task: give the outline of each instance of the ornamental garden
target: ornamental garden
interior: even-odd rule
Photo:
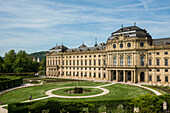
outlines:
[[[169,94],[170,88],[161,86],[144,86],[145,88],[139,86],[134,86],[131,84],[127,84],[111,82],[96,82],[88,81],[72,80],[55,78],[29,77],[25,78],[24,76],[16,77],[13,76],[12,79],[8,76],[2,76],[0,80],[1,90],[8,89],[12,87],[16,87],[13,90],[1,91],[0,100],[1,105],[9,105],[5,107],[9,113],[39,113],[43,112],[52,113],[67,113],[65,112],[73,113],[77,113],[82,112],[89,113],[108,112],[106,113],[123,112],[133,112],[135,107],[136,111],[143,112],[147,111],[154,112],[163,112],[163,104],[165,100],[167,103],[167,111],[170,107],[170,98]],[[162,93],[162,95],[157,96],[153,91],[146,89],[147,87],[151,87],[153,89]],[[21,85],[23,79],[25,86],[17,87],[15,86]],[[30,95],[32,97],[30,101],[29,99]]]

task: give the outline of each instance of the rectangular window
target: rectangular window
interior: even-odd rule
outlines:
[[[81,65],[83,65],[83,60],[81,60]]]
[[[116,66],[116,57],[114,57],[114,66]]]
[[[104,72],[103,78],[106,78],[106,76]]]
[[[77,65],[79,65],[79,60],[77,60]]]
[[[81,71],[81,77],[83,77],[83,73]]]
[[[152,64],[152,59],[149,59],[149,66],[153,65]]]
[[[96,65],[96,60],[94,60],[94,65]]]
[[[89,60],[89,65],[91,65],[91,60]]]
[[[144,66],[144,56],[141,56],[141,66]]]
[[[85,65],[87,65],[87,60],[85,60]]]
[[[63,60],[63,64],[64,66],[64,62]]]
[[[99,79],[100,77],[100,72],[98,75]]]
[[[57,62],[56,60],[56,64],[57,66]]]
[[[149,76],[149,81],[152,81],[152,76]]]
[[[68,61],[66,59],[66,65],[68,65]]]
[[[95,72],[93,77],[95,78],[96,77],[96,73]]]
[[[128,66],[131,66],[131,57],[128,57]]]
[[[73,65],[75,65],[75,60],[73,60]]]
[[[98,60],[98,65],[101,65],[100,60]]]
[[[120,66],[123,66],[123,57],[121,57],[120,60]]]
[[[105,60],[103,60],[103,65],[105,65]]]
[[[157,81],[160,81],[160,76],[157,76]]]
[[[70,64],[71,66],[71,62],[70,60]]]
[[[91,77],[91,73],[89,73],[89,77]]]
[[[156,63],[158,67],[160,64],[160,60],[159,59],[155,60],[158,61]]]
[[[168,59],[165,59],[165,66],[168,66]]]
[[[60,60],[58,61],[59,63],[60,66]]]
[[[87,74],[86,71],[84,77],[87,77]]]
[[[165,82],[168,82],[168,76],[165,76]]]

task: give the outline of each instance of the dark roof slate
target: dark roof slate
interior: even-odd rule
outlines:
[[[153,39],[154,46],[155,45],[162,45],[160,44],[166,45],[170,45],[170,37],[168,38],[163,38]]]

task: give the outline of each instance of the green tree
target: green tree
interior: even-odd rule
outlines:
[[[39,68],[39,65],[41,65],[37,62],[36,61],[32,61],[30,65],[31,72],[38,72]]]
[[[44,71],[46,70],[46,59],[41,60],[40,65],[41,65],[41,67],[42,67],[41,70],[44,70]],[[42,68],[43,68],[43,69]]]
[[[18,73],[25,72],[30,72],[31,71],[30,67],[31,65],[31,61],[28,57],[28,54],[24,51],[21,50],[17,53],[16,58],[16,59],[14,63],[14,68],[15,66],[14,72]]]
[[[1,57],[0,55],[0,73],[4,72],[3,71],[3,64],[4,62],[2,58]]]
[[[3,64],[4,70],[6,73],[13,73],[15,68],[14,65],[15,60],[16,58],[16,54],[14,50],[11,50],[7,53],[5,53],[4,66]]]

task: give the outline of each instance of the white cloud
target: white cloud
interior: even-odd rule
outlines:
[[[102,0],[86,1],[89,4],[76,4],[63,2],[61,1],[53,2],[49,0],[43,0],[39,1],[33,0],[14,0],[0,0],[0,48],[2,48],[0,55],[3,55],[6,50],[14,47],[15,49],[24,48],[30,51],[46,49],[47,50],[52,47],[56,43],[61,43],[63,42],[70,47],[76,47],[84,41],[88,46],[92,46],[94,41],[93,38],[98,37],[100,41],[106,41],[109,36],[113,31],[119,29],[121,24],[129,25],[133,25],[133,22],[137,22],[137,26],[148,29],[155,36],[160,37],[166,35],[170,35],[168,31],[170,24],[169,15],[165,15],[162,13],[157,13],[157,11],[164,12],[162,11],[170,9],[168,4],[158,7],[154,5],[157,1],[149,0],[140,0],[140,2],[135,0],[133,4],[129,3],[127,1],[119,6],[115,5],[112,6],[108,3],[116,4],[120,0],[116,0],[112,3],[112,0],[105,3],[104,4]],[[91,5],[91,3],[97,3],[101,5],[99,6]],[[166,25],[168,27],[162,27]],[[153,4],[151,8],[151,4]]]

